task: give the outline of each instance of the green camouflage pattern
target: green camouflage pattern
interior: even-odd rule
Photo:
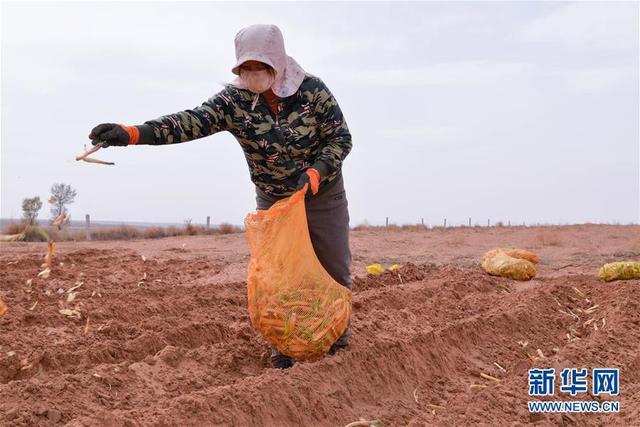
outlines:
[[[252,92],[229,85],[200,106],[145,122],[153,128],[154,140],[150,144],[159,145],[181,143],[204,137],[223,131],[228,131],[238,140],[243,150],[249,167],[251,179],[258,188],[273,196],[289,196],[294,192],[300,175],[319,160],[328,165],[329,173],[321,180],[321,189],[340,175],[343,161],[352,148],[351,136],[341,110],[335,98],[321,79],[307,73],[298,91],[287,98],[281,98],[277,115],[270,110],[265,99],[261,95],[253,111],[252,106],[255,96]]]

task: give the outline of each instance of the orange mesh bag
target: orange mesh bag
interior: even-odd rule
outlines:
[[[514,249],[498,248],[508,255],[514,258],[522,259],[527,260],[535,264],[539,264],[539,256],[534,253],[526,250],[520,249]]]
[[[251,257],[248,270],[248,306],[251,322],[262,335],[283,354],[298,360],[311,360],[321,357],[346,330],[351,314],[351,292],[333,279],[320,263],[313,249],[308,230],[304,198],[306,187],[288,198],[278,201],[269,209],[251,213],[244,219]]]
[[[490,275],[499,276],[519,280],[529,280],[536,275],[535,263],[539,262],[539,257],[535,254],[525,250],[496,248],[486,253],[483,257],[481,263],[482,268]]]

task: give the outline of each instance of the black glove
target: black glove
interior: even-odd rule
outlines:
[[[111,146],[127,146],[130,142],[130,135],[121,125],[112,123],[102,123],[93,128],[89,136],[93,145],[104,144]]]
[[[304,186],[304,185],[308,184],[307,193],[306,191],[305,197],[310,197],[316,194],[318,188],[319,182],[319,178],[314,178],[314,174],[312,172],[312,168],[310,168],[302,174],[300,176],[297,183],[296,190],[297,191],[301,190]],[[315,192],[313,191],[315,187]]]
[[[308,169],[299,177],[296,188],[297,191],[303,188],[305,184],[308,184],[307,193],[306,191],[305,197],[310,197],[318,193],[319,188],[319,184],[323,177],[327,175],[328,169],[327,165],[321,161],[317,161],[312,167]]]

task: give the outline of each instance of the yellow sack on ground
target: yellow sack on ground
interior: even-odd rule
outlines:
[[[376,263],[369,265],[366,267],[367,273],[372,275],[376,275],[376,276],[381,274],[385,271],[384,267],[380,264],[379,263]]]
[[[336,282],[321,265],[313,249],[308,230],[304,199],[305,189],[297,192],[290,197],[277,202],[269,209],[251,213],[244,218],[250,253],[248,273],[248,307],[251,322],[270,344],[274,345],[281,353],[299,360],[315,359],[321,357],[346,330],[351,314],[351,292]]]
[[[526,258],[538,260],[537,256],[531,252],[520,250],[516,250],[497,248],[486,253],[481,262],[481,266],[487,273],[491,275],[509,278],[517,280],[529,280],[536,275],[536,270],[533,262]],[[515,258],[513,255],[519,255]]]
[[[632,261],[627,261],[623,262],[617,262],[605,264],[599,271],[599,277],[606,281],[636,279],[640,279],[640,262]]]

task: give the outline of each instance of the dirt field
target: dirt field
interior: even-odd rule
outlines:
[[[608,261],[640,258],[640,226],[581,226],[531,228],[464,228],[415,231],[364,230],[352,232],[354,288],[353,338],[349,350],[313,363],[300,363],[285,372],[269,368],[267,346],[251,327],[246,309],[245,278],[248,253],[244,235],[203,236],[117,242],[60,243],[50,279],[36,278],[47,244],[0,243],[0,297],[10,309],[0,320],[0,425],[112,425],[343,426],[360,418],[384,420],[385,426],[540,425],[640,425],[640,280],[606,283],[596,278],[597,268]],[[620,414],[531,415],[527,408],[527,370],[533,367],[617,367],[621,369]],[[531,249],[542,257],[537,277],[528,283],[486,276],[478,266],[482,253],[499,245]],[[400,273],[367,278],[364,267],[375,262],[403,264]],[[59,309],[78,307],[82,319],[61,316]],[[81,282],[74,301],[67,302],[68,290]],[[480,377],[480,372],[495,377],[499,382]],[[588,315],[584,310],[597,305]]]

